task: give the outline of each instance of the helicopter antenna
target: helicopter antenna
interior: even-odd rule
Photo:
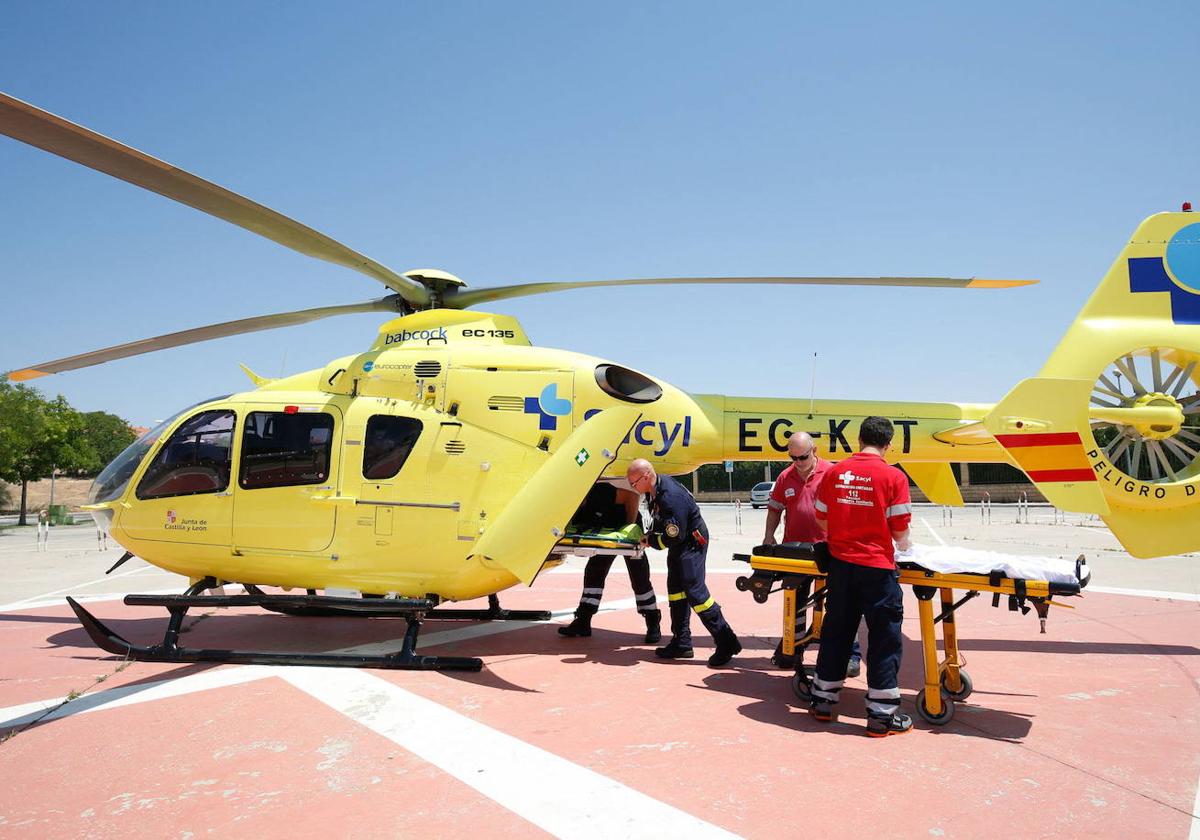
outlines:
[[[815,393],[815,381],[818,353],[813,351],[812,373],[810,391],[810,410],[808,415],[808,419],[812,419],[814,415]]]

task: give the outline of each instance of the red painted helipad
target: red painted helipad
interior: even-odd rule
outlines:
[[[353,837],[710,834],[781,838],[810,833],[949,837],[1073,835],[1187,837],[1194,832],[1200,754],[1200,603],[1162,598],[1091,594],[1052,614],[1048,635],[1039,635],[1036,619],[974,601],[960,612],[959,631],[976,692],[940,730],[918,720],[913,733],[883,740],[863,738],[862,679],[850,681],[835,726],[819,725],[794,705],[787,674],[768,665],[778,626],[778,603],[762,606],[734,590],[730,574],[712,574],[709,583],[748,647],[729,670],[711,671],[703,661],[662,662],[643,644],[626,583],[613,574],[606,601],[626,608],[600,614],[591,639],[563,640],[552,625],[426,623],[424,651],[484,657],[485,671],[475,674],[123,664],[95,650],[65,605],[0,613],[0,730],[16,733],[0,746],[0,833],[11,837],[220,835]],[[301,619],[244,610],[202,617],[185,637],[188,646],[333,649],[390,641],[404,626],[395,620]],[[544,575],[534,589],[503,593],[505,607],[564,610],[574,606],[581,577],[568,573]],[[93,613],[132,640],[157,641],[166,611],[131,608],[114,599],[90,604]],[[921,677],[915,606],[910,605],[902,683],[908,712]],[[83,695],[45,714],[73,691]]]

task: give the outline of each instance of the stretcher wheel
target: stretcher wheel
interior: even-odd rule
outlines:
[[[799,673],[795,673],[791,679],[791,687],[796,697],[804,703],[808,703],[812,701],[811,685],[806,678]]]
[[[937,726],[945,725],[953,719],[955,706],[955,702],[943,693],[943,708],[942,713],[936,716],[928,711],[925,703],[926,692],[923,688],[918,694],[916,700],[916,708],[919,715],[922,719],[931,724]]]
[[[749,587],[748,579],[744,576],[740,576],[735,579],[735,587],[740,591],[746,591]]]
[[[973,690],[973,683],[967,671],[963,669],[959,669],[959,675],[962,687],[958,692],[952,692],[947,686],[947,672],[943,672],[941,679],[941,685],[943,694],[956,701],[964,700],[972,694]]]

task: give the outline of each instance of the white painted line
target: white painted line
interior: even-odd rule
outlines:
[[[279,676],[275,670],[269,668],[256,676],[231,677],[210,675],[226,675],[261,670],[267,666],[247,666],[239,669],[227,669],[171,680],[149,683],[136,687],[124,687],[83,695],[49,716],[48,720],[102,708],[112,707],[173,695],[161,693],[167,685],[180,684],[191,687],[180,688],[180,694],[212,687],[234,684],[267,676]],[[543,625],[560,623],[575,612],[571,609],[553,611],[550,622],[503,621],[485,622],[424,635],[419,638],[418,650]],[[36,718],[46,710],[61,705],[67,698],[58,697],[0,709],[0,727],[20,725]],[[380,655],[396,651],[402,643],[402,638],[331,650],[326,652]],[[600,613],[626,610],[636,606],[636,599],[628,598],[601,605]],[[121,599],[123,594],[93,596],[85,600],[89,602]],[[129,701],[117,702],[136,692],[137,697]],[[216,680],[212,686],[205,680]]]
[[[183,677],[135,685],[122,686],[93,693],[86,693],[59,708],[45,717],[43,722],[103,709],[115,708],[183,695],[205,690],[239,684],[269,677],[281,676],[279,670],[264,666],[245,666],[236,668],[219,668]],[[48,708],[55,706],[66,698],[31,703],[0,709],[0,727],[18,726],[36,719]]]
[[[1193,806],[1192,817],[1192,824],[1189,836],[1189,840],[1200,840],[1200,781],[1197,782],[1197,792]]]
[[[1094,593],[1122,595],[1149,598],[1175,600],[1193,602],[1200,602],[1200,594],[1192,593],[1168,591],[1136,589],[1112,587],[1088,586],[1083,590],[1082,594]]]
[[[918,518],[938,543],[943,546],[948,545],[933,528],[924,517],[918,517]]]
[[[66,606],[65,596],[61,596],[33,601],[20,601],[0,606],[0,613],[26,610],[50,606]],[[126,593],[105,593],[92,595],[73,597],[79,603],[90,603],[120,600],[124,598]],[[179,587],[169,589],[141,590],[139,594],[179,594]]]
[[[691,837],[735,837],[726,831],[609,778],[483,724],[368,673],[332,668],[289,668],[280,676],[306,693],[430,763],[514,813],[555,836],[578,838],[661,838],[664,826],[670,826],[671,833]]]
[[[366,672],[333,668],[245,666],[217,669],[185,677],[86,694],[45,715],[43,721],[173,697],[273,677],[281,678],[323,703],[443,770],[526,820],[557,836],[608,838],[613,837],[659,837],[665,824],[699,838],[737,836],[593,771],[457,713]],[[0,726],[8,728],[36,720],[58,701],[51,700],[0,709]]]
[[[17,609],[22,608],[17,605],[33,601],[41,601],[56,595],[70,593],[78,589],[128,576],[143,571],[144,566],[130,569],[108,576],[81,583],[75,584],[65,588],[30,597],[8,605],[0,609],[6,609],[10,608]]]

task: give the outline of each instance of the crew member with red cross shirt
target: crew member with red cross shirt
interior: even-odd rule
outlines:
[[[818,489],[815,505],[817,518],[827,529],[830,560],[821,643],[813,684],[811,713],[819,721],[830,721],[843,683],[851,648],[860,620],[864,618],[868,629],[867,654],[867,735],[879,737],[906,732],[913,726],[910,716],[899,713],[898,669],[901,663],[903,602],[895,560],[895,546],[906,551],[910,546],[911,503],[906,475],[883,460],[893,438],[893,424],[884,417],[872,416],[863,420],[859,432],[859,452],[841,462],[828,472]]]

